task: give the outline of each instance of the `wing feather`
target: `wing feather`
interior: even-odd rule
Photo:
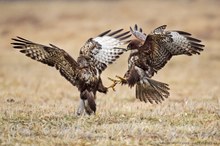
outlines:
[[[135,37],[141,41],[143,41],[143,43],[146,39],[147,35],[144,33],[143,32],[142,28],[139,28],[139,30],[137,25],[136,23],[133,30],[131,26],[130,29],[130,31]]]
[[[204,46],[199,39],[192,37],[190,33],[182,31],[165,31],[166,25],[161,26],[152,31],[149,35],[145,35],[142,29],[135,25],[134,28],[129,27],[131,32],[137,39],[131,41],[129,48],[131,49],[129,60],[128,70],[124,76],[128,85],[132,87],[136,84],[136,98],[140,99],[140,101],[148,102],[153,103],[159,103],[169,96],[169,89],[168,84],[160,82],[150,79],[154,74],[156,72],[162,68],[173,56],[178,55],[189,55],[200,54],[201,51],[203,51]],[[136,72],[132,71],[132,66],[135,66]]]
[[[112,31],[114,32],[108,31],[102,33],[96,37],[88,40],[85,45],[81,48],[81,55],[83,55],[91,57],[91,63],[96,66],[99,71],[100,72],[101,72],[106,69],[108,64],[112,64],[117,58],[127,50],[123,48],[121,48],[121,46],[126,44],[130,41],[128,40],[127,40],[131,35],[129,31],[125,32],[123,32],[123,29],[118,29],[120,30]]]
[[[166,25],[162,25],[154,30],[154,31],[147,36],[145,41],[142,47],[141,48],[149,51],[145,51],[150,59],[151,61],[150,65],[154,68],[155,72],[164,67],[166,63],[170,60],[172,56],[177,55],[186,55],[190,56],[194,54],[200,54],[200,52],[203,51],[204,44],[201,44],[201,40],[192,37],[190,33],[182,31],[165,31]]]
[[[76,80],[78,69],[78,65],[76,61],[67,53],[63,50],[59,48],[54,45],[50,44],[50,47],[35,43],[23,38],[19,37],[15,38],[13,38],[11,39],[15,42],[11,43],[15,49],[19,49],[21,53],[25,54],[28,57],[32,58],[32,59],[43,63],[56,68],[56,69],[60,71],[61,75],[63,76],[74,85],[76,85]]]

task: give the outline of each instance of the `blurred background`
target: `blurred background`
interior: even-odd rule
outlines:
[[[219,145],[220,89],[220,0],[215,0],[132,0],[99,0],[95,1],[87,0],[64,1],[60,0],[53,1],[45,0],[37,1],[25,0],[5,0],[0,2],[0,128],[0,145],[14,145],[22,143],[26,145],[105,145],[145,145],[148,141],[150,145],[167,144],[181,145],[186,144]],[[47,45],[51,43],[65,50],[76,59],[80,48],[87,40],[109,29],[115,30],[121,28],[128,29],[136,24],[140,25],[147,34],[157,27],[166,24],[168,30],[180,30],[189,32],[196,38],[201,39],[205,47],[203,53],[191,57],[185,56],[174,57],[153,79],[168,83],[170,88],[170,97],[160,104],[151,104],[141,102],[135,98],[135,90],[125,86],[117,86],[115,92],[109,90],[108,95],[97,94],[97,112],[95,116],[78,118],[73,114],[78,107],[79,95],[77,89],[64,79],[55,68],[52,68],[26,57],[17,50],[13,49],[11,43],[11,38],[20,36],[38,43]],[[102,75],[104,85],[108,86],[112,83],[106,77],[123,76],[127,69],[127,60],[129,51],[120,57],[118,61],[108,67]]]
[[[91,0],[75,1],[68,0],[64,1],[42,1],[6,0],[0,2],[0,99],[2,103],[9,98],[14,98],[17,100],[25,100],[29,101],[29,97],[39,102],[49,100],[59,99],[65,102],[73,99],[78,100],[78,93],[76,89],[63,78],[59,74],[54,68],[50,68],[42,64],[32,60],[15,50],[10,45],[12,37],[20,36],[41,44],[47,44],[51,43],[64,49],[76,59],[79,53],[80,48],[89,37],[94,37],[104,31],[110,29],[114,30],[122,28],[129,31],[129,27],[137,24],[143,28],[144,32],[148,33],[158,26],[166,24],[168,30],[181,30],[192,33],[194,37],[201,39],[206,47],[200,56],[187,57],[187,56],[176,57],[171,60],[164,69],[153,78],[170,84],[171,92],[170,100],[178,101],[190,98],[196,100],[214,99],[214,101],[219,101],[220,87],[220,80],[219,76],[220,72],[220,10],[219,12],[220,1],[216,0],[212,0],[208,1],[204,0],[175,0],[150,0],[142,1],[122,0],[106,1],[102,0],[94,1]],[[117,74],[122,76],[125,72],[127,68],[127,61],[128,53],[125,53],[115,64],[111,65],[104,73],[102,77],[106,86],[112,83],[107,80],[108,76],[113,77]],[[109,95],[114,99],[120,98],[121,99],[134,100],[134,90],[130,90],[126,87],[118,87],[116,92],[109,91]]]

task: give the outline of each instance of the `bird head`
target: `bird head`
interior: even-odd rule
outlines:
[[[138,40],[134,39],[136,40],[132,40],[129,44],[128,43],[127,50],[131,50],[138,49],[142,46],[142,43]]]

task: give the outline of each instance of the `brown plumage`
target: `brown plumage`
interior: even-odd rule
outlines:
[[[23,53],[27,56],[35,60],[56,68],[60,73],[64,77],[74,86],[76,86],[80,92],[80,105],[78,109],[77,114],[82,114],[84,110],[89,114],[95,113],[96,109],[96,105],[95,100],[97,91],[103,93],[107,93],[107,88],[103,84],[100,76],[102,72],[106,69],[107,65],[112,63],[122,54],[127,50],[119,47],[128,43],[127,39],[131,36],[129,32],[121,32],[124,30],[122,29],[116,31],[112,32],[108,30],[94,38],[90,38],[84,45],[80,50],[80,54],[76,61],[65,51],[51,44],[48,46],[41,45],[20,37],[14,38],[11,40],[15,41],[12,44],[15,49],[19,49],[21,53]]]
[[[131,33],[137,38],[133,40],[128,44],[128,50],[131,50],[130,55],[128,61],[128,70],[124,76],[124,78],[120,78],[124,84],[128,84],[131,88],[136,84],[136,97],[142,101],[153,103],[154,102],[158,103],[160,102],[169,96],[168,88],[168,84],[163,83],[150,79],[157,71],[163,68],[166,64],[173,56],[180,55],[186,55],[190,56],[196,54],[200,54],[203,49],[204,45],[200,43],[201,41],[195,38],[191,37],[191,34],[181,31],[165,31],[166,25],[161,26],[157,28],[152,32],[150,34],[146,35],[140,27],[139,30],[137,25],[135,25],[134,29],[130,28]]]

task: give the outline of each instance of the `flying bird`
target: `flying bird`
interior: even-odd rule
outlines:
[[[100,76],[102,72],[106,69],[108,65],[113,63],[117,58],[127,50],[120,46],[127,44],[131,35],[129,31],[125,32],[121,29],[118,30],[113,32],[110,30],[104,32],[97,36],[98,37],[88,39],[85,43],[81,48],[77,60],[73,59],[67,52],[52,44],[48,46],[42,45],[28,40],[21,37],[12,38],[13,42],[11,43],[15,49],[19,49],[21,53],[25,54],[28,57],[32,58],[32,59],[56,68],[65,79],[69,81],[72,85],[77,87],[80,93],[80,103],[77,112],[78,115],[82,114],[84,111],[89,115],[96,112],[96,105],[95,101],[96,97],[96,92],[107,93],[108,87],[103,86],[102,80]]]
[[[131,87],[136,86],[136,98],[140,99],[141,101],[153,103],[158,103],[160,102],[169,96],[169,89],[168,84],[156,81],[151,79],[154,75],[156,73],[165,66],[170,59],[174,56],[181,55],[186,55],[191,56],[195,54],[199,55],[202,50],[204,46],[199,39],[193,38],[190,33],[182,31],[166,31],[166,25],[163,25],[153,30],[150,34],[146,35],[141,28],[140,29],[136,24],[133,29],[130,26],[130,31],[136,39],[131,40],[127,47],[128,50],[130,50],[130,54],[128,60],[128,70],[123,77],[116,76],[120,80],[114,79],[109,78],[114,82],[112,86],[114,86],[119,83],[127,84]]]

